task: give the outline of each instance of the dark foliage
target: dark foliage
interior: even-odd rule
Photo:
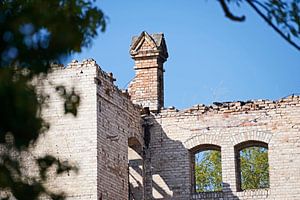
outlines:
[[[51,192],[44,185],[49,169],[55,169],[56,175],[71,171],[78,171],[75,166],[70,165],[68,161],[61,161],[50,154],[36,159],[36,165],[39,170],[38,177],[31,177],[26,172],[32,170],[30,166],[25,165],[21,155],[25,152],[29,152],[29,148],[34,145],[41,134],[48,130],[50,125],[41,117],[42,109],[49,95],[37,90],[36,85],[31,83],[39,77],[40,84],[51,70],[50,64],[59,61],[70,54],[76,52],[80,52],[82,48],[91,45],[92,38],[96,37],[98,29],[104,32],[106,23],[104,13],[93,5],[93,1],[85,0],[53,0],[49,1],[33,0],[1,0],[0,5],[0,190],[8,192],[8,196],[0,198],[8,198],[11,193],[16,199],[37,199],[42,195],[47,196],[52,199],[64,199],[65,194]],[[80,103],[80,98],[73,87],[70,92],[63,86],[53,86],[64,101],[65,114],[70,113],[76,116],[78,107]]]

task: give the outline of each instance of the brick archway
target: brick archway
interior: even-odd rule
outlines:
[[[230,140],[233,146],[234,146],[241,143],[249,141],[258,141],[263,142],[267,144],[269,144],[272,138],[273,134],[268,132],[258,131],[248,131],[246,132],[242,132],[237,134],[230,137]]]
[[[202,133],[201,134],[194,136],[190,138],[183,142],[183,146],[184,145],[186,149],[192,149],[200,145],[209,144],[219,146],[221,146],[221,136],[216,134],[212,134]]]

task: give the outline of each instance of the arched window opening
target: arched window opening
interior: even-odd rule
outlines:
[[[238,144],[235,148],[236,160],[237,187],[238,191],[241,191],[251,189],[258,189],[269,188],[269,174],[268,151],[268,144],[263,142],[255,141],[250,141]]]
[[[193,190],[198,193],[203,192],[215,192],[222,191],[222,179],[221,156],[221,147],[214,145],[202,145],[192,150],[192,158],[193,180]]]
[[[130,200],[139,199],[143,199],[144,192],[143,179],[144,174],[143,173],[144,167],[143,167],[142,146],[136,137],[132,137],[128,139],[128,199]]]

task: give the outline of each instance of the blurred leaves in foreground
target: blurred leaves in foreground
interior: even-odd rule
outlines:
[[[37,199],[43,195],[50,199],[64,199],[66,194],[50,192],[45,186],[49,169],[54,169],[56,176],[71,171],[78,171],[77,167],[70,165],[68,161],[62,161],[51,155],[46,155],[34,158],[38,171],[34,177],[29,175],[29,171],[34,170],[32,166],[28,166],[22,155],[30,152],[40,135],[46,132],[50,126],[42,117],[41,113],[49,94],[38,91],[36,85],[32,83],[37,79],[42,83],[42,77],[46,78],[48,73],[51,73],[51,63],[57,63],[72,53],[81,51],[82,47],[90,46],[93,38],[97,36],[98,30],[105,31],[106,25],[106,17],[100,9],[94,6],[94,1],[88,0],[53,0],[49,1],[33,0],[1,0],[0,5],[0,191],[7,191],[7,196],[0,196],[3,199],[9,199],[11,194],[18,199]],[[53,86],[64,101],[65,114],[70,113],[76,116],[78,107],[80,103],[80,98],[73,87],[70,91],[62,85],[60,86]]]

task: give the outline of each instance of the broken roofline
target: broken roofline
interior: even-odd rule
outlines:
[[[225,102],[214,102],[213,105],[197,104],[193,106],[180,110],[179,110],[172,106],[167,108],[162,108],[162,112],[169,112],[188,113],[201,112],[199,113],[214,112],[223,113],[238,112],[242,112],[256,110],[266,110],[274,108],[279,108],[283,107],[287,105],[293,105],[300,104],[300,95],[293,94],[286,97],[281,98],[277,100],[260,99],[256,100],[239,101]],[[76,60],[74,60],[65,66],[61,64],[52,64],[53,68],[59,68],[63,70],[71,68],[81,68],[85,67],[89,64],[98,68],[100,74],[106,78],[110,78],[110,73],[104,72],[94,59],[85,59],[80,62]],[[125,89],[119,89],[117,90],[127,96],[128,94]],[[115,84],[113,85],[118,88]]]

